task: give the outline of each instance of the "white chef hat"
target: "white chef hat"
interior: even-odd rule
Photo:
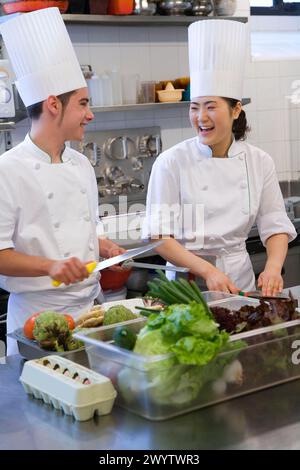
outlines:
[[[188,30],[189,58],[191,86],[191,98],[203,96],[217,96],[230,98],[241,100],[242,98],[245,65],[247,50],[247,29],[246,25],[240,22],[230,20],[218,19],[216,20],[204,20],[195,22],[190,25]]]
[[[21,15],[2,24],[0,30],[13,68],[16,76],[16,85],[20,95],[26,107],[44,100],[51,95],[55,96],[87,86],[66,28],[58,8],[46,8]]]

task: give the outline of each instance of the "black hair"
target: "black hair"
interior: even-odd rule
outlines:
[[[241,111],[238,118],[234,120],[232,128],[232,131],[236,140],[245,140],[247,137],[247,133],[251,130],[247,122],[246,114],[244,110],[241,110]],[[225,100],[231,109],[234,109],[239,101],[239,100],[224,97],[223,99]]]
[[[38,120],[40,117],[42,113],[43,109],[43,101],[36,103],[27,107],[27,111],[28,117],[32,120]],[[63,94],[57,96],[57,98],[61,101],[63,109],[63,113],[69,101],[71,96],[75,91],[74,89],[73,91],[67,92]]]

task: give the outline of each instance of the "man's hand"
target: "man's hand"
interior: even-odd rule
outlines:
[[[48,274],[53,280],[59,281],[67,285],[78,282],[82,281],[89,276],[87,269],[85,264],[81,262],[78,258],[74,257],[61,261],[53,261],[50,265],[49,269]]]

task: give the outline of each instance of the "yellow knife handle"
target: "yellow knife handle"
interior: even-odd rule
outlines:
[[[97,265],[97,263],[98,262],[94,261],[87,264],[86,263],[86,268],[89,274],[91,274],[93,272]],[[60,281],[56,280],[52,280],[52,286],[54,287],[58,287],[63,283]]]

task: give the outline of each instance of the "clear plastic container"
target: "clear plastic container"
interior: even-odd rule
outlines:
[[[115,346],[113,342],[114,325],[100,328],[93,332],[78,336],[89,346],[88,353],[91,368],[96,371],[110,378],[118,392],[117,404],[139,415],[152,420],[162,420],[278,384],[295,379],[300,377],[300,367],[297,363],[297,343],[300,339],[300,319],[288,322],[233,335],[229,343],[240,341],[237,349],[221,353],[212,361],[204,366],[179,365],[172,354],[145,357]],[[259,303],[257,300],[220,293],[206,292],[205,297],[214,300],[208,301],[211,306],[216,305],[236,310],[243,305],[254,305]],[[127,327],[136,333],[147,323],[147,318],[138,318],[127,323]]]

